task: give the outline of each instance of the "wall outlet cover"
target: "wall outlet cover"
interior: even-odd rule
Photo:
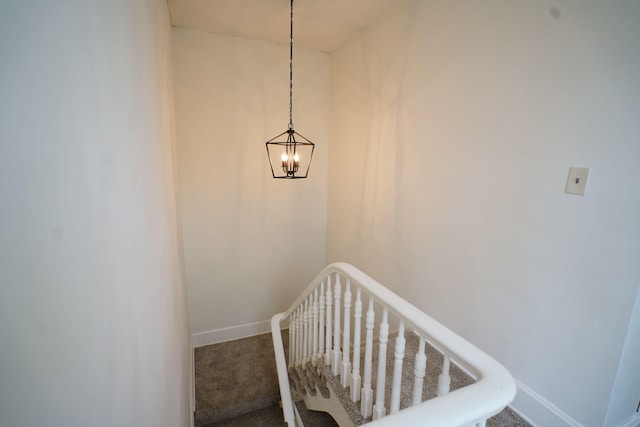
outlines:
[[[579,167],[570,167],[569,170],[567,181],[565,189],[565,193],[579,195],[584,195],[586,187],[588,177],[589,173],[589,168]]]

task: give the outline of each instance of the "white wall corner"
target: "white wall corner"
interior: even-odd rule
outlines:
[[[244,338],[271,332],[271,322],[268,320],[241,325],[233,326],[196,333],[191,335],[192,341],[193,348]]]
[[[534,427],[586,427],[577,421],[553,404],[518,380],[514,378],[518,389],[516,396],[510,407]]]

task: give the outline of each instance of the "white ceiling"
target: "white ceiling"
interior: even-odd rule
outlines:
[[[288,44],[289,38],[290,0],[168,0],[172,24],[174,26],[220,34],[267,41],[282,44]],[[375,21],[391,7],[398,0],[294,0],[294,46],[329,52],[334,50],[354,36],[359,31]]]

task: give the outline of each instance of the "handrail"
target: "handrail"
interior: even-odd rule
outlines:
[[[292,416],[293,411],[287,416],[288,404],[284,400],[290,400],[289,384],[280,331],[280,322],[290,316],[320,285],[330,275],[336,273],[348,279],[359,287],[391,313],[404,322],[420,335],[427,337],[428,342],[442,352],[450,356],[452,360],[475,377],[476,381],[472,384],[374,421],[375,427],[422,425],[449,427],[464,426],[477,422],[483,425],[485,420],[499,412],[514,399],[516,391],[515,383],[509,372],[498,362],[465,340],[352,265],[344,263],[333,263],[324,268],[286,312],[275,315],[271,321],[273,334],[277,360],[279,381],[282,395],[285,418]]]
[[[281,333],[280,322],[285,318],[284,313],[280,313],[273,316],[271,322],[272,334],[272,338],[274,345],[274,350],[276,361],[276,365],[278,376],[279,385],[285,422],[291,427],[295,426],[295,417],[293,408],[293,404],[287,371],[285,356]]]

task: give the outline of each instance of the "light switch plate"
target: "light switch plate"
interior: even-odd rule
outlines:
[[[565,193],[579,195],[584,195],[588,177],[589,172],[589,168],[577,167],[570,167],[569,170],[567,181],[565,189]]]

